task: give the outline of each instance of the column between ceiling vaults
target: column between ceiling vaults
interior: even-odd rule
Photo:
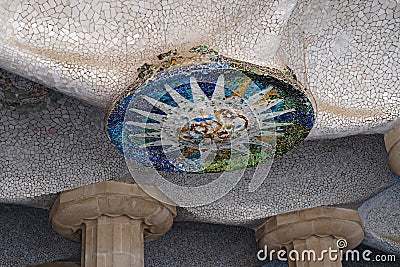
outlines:
[[[256,230],[256,238],[263,257],[269,260],[270,256],[282,260],[287,259],[290,267],[338,267],[342,266],[340,258],[340,254],[345,250],[353,249],[362,242],[364,235],[364,229],[358,212],[355,210],[322,206],[314,208],[296,211],[277,215],[269,219]]]
[[[388,155],[388,162],[389,166],[393,172],[394,172],[398,175],[400,175],[400,126],[396,126],[398,127],[393,128],[385,133],[384,138],[386,148]]]
[[[165,199],[164,195],[154,187],[148,186],[144,191],[136,184],[127,184],[118,182],[108,181],[81,187],[70,191],[61,193],[58,197],[50,212],[50,221],[55,231],[62,236],[71,240],[82,243],[82,250],[81,267],[95,267],[99,266],[108,267],[135,267],[144,266],[144,241],[154,239],[166,233],[170,228],[176,215],[176,207],[159,201]],[[151,192],[151,196],[145,192]]]

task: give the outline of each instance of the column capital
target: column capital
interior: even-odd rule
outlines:
[[[392,170],[394,172],[398,175],[400,175],[400,126],[397,126],[388,131],[384,134],[384,139],[386,148],[388,155],[388,160],[389,166]]]
[[[112,181],[106,181],[77,188],[69,191],[63,192],[59,195],[50,212],[50,221],[55,231],[62,236],[66,238],[77,242],[81,242],[81,229],[85,220],[95,220],[102,216],[112,217],[126,216],[132,219],[142,221],[144,232],[144,238],[147,240],[152,240],[162,235],[169,230],[173,223],[173,219],[176,215],[176,207],[171,205],[165,204],[157,199],[163,200],[166,197],[158,189],[152,186],[146,186],[145,191],[151,192],[152,197],[136,184],[129,184]],[[152,196],[158,196],[156,199]]]
[[[332,207],[321,206],[309,209],[299,210],[283,214],[279,214],[269,219],[256,230],[256,239],[260,246],[268,245],[272,249],[280,249],[293,242],[294,239],[305,239],[314,235],[322,237],[325,236],[333,236],[337,238],[344,238],[348,242],[347,247],[349,249],[353,248],[360,244],[364,237],[364,229],[358,212],[354,210]]]
[[[312,250],[318,254],[323,249],[329,250],[329,248],[337,250],[340,248],[351,249],[355,247],[361,243],[364,237],[364,229],[358,212],[354,210],[332,207],[321,206],[277,215],[269,219],[256,230],[256,237],[258,244],[261,249],[267,247],[269,251],[275,251],[286,250],[288,254],[292,249],[299,253],[303,250]],[[296,263],[289,261],[289,266],[341,266],[339,259],[329,263],[329,259],[325,259],[324,262],[314,263],[309,265],[305,263]],[[343,238],[347,244],[342,247],[337,247],[336,241]]]

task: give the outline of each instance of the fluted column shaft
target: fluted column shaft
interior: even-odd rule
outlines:
[[[308,237],[310,238],[302,239],[294,239],[291,244],[285,246],[287,253],[295,252],[297,253],[293,253],[292,257],[288,257],[288,263],[289,267],[340,267],[342,266],[340,258],[339,250],[337,247],[335,238],[331,236],[321,237],[313,236]],[[333,251],[337,251],[337,252],[329,254],[329,247]]]
[[[110,267],[114,266],[123,267],[137,267],[144,266],[144,242],[142,220],[133,220],[126,216],[113,217],[101,216],[93,220],[85,220],[82,232],[82,254],[85,255],[82,259],[82,267]]]

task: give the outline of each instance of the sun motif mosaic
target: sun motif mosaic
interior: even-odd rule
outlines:
[[[145,83],[130,89],[128,93],[118,102],[109,115],[107,129],[111,140],[128,158],[133,159],[145,166],[164,171],[183,172],[219,172],[255,166],[261,162],[272,161],[274,157],[284,154],[297,145],[307,136],[313,125],[314,115],[312,104],[303,92],[289,83],[269,75],[262,75],[236,67],[228,63],[215,62],[177,68],[161,71]]]

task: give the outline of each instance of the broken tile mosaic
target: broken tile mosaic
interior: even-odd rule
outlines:
[[[116,105],[109,116],[107,129],[111,140],[124,155],[139,162],[143,165],[161,170],[180,172],[218,172],[254,166],[263,161],[271,160],[276,156],[282,155],[300,143],[308,134],[314,124],[314,112],[312,103],[301,89],[269,74],[264,75],[240,68],[237,64],[231,64],[226,61],[218,61],[211,63],[185,66],[161,71],[145,83],[138,86],[132,86],[129,91]]]

